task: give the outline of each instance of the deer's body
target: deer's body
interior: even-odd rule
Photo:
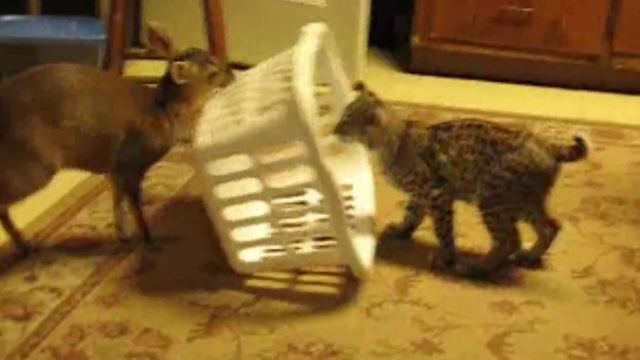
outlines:
[[[226,85],[232,78],[229,68],[222,69],[204,50],[192,49],[177,55],[172,55],[170,40],[156,29],[150,32],[150,43],[159,43],[171,61],[168,71],[154,89],[92,67],[73,64],[52,64],[35,67],[0,83],[0,210],[0,220],[18,248],[24,252],[28,247],[7,215],[7,208],[45,186],[59,169],[72,168],[108,175],[113,183],[116,224],[119,237],[124,237],[122,200],[128,200],[145,240],[151,240],[140,207],[140,183],[147,169],[179,141],[188,140],[203,102],[214,87]]]
[[[58,65],[46,65],[32,69],[0,85],[0,147],[3,153],[11,153],[17,146],[29,151],[44,167],[54,170],[65,168],[78,168],[97,173],[107,173],[112,169],[117,151],[128,132],[139,130],[158,143],[168,143],[171,136],[169,122],[165,115],[156,109],[153,90],[93,68],[75,65],[62,64]],[[19,162],[4,168],[9,172],[19,169],[23,164]],[[73,101],[61,101],[61,99],[73,99]],[[4,184],[8,179],[2,179]]]

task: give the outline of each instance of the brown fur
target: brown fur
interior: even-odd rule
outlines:
[[[203,50],[191,49],[178,53],[174,49],[170,38],[155,24],[148,24],[148,46],[170,59],[167,71],[154,89],[95,68],[74,64],[49,64],[35,67],[4,81],[0,85],[0,217],[3,226],[10,235],[17,249],[25,253],[29,247],[9,217],[7,208],[45,186],[59,169],[74,168],[110,176],[114,189],[114,206],[118,236],[124,240],[124,199],[130,203],[139,229],[146,243],[152,242],[140,208],[140,183],[147,169],[168,151],[177,142],[188,141],[203,102],[213,88],[227,85],[233,78],[230,68]]]
[[[395,185],[409,195],[410,199],[403,222],[387,228],[383,237],[410,237],[427,214],[433,217],[436,234],[441,246],[443,264],[450,265],[455,264],[455,253],[453,223],[453,202],[460,200],[476,204],[480,208],[484,222],[492,236],[493,246],[489,253],[479,262],[457,262],[457,270],[464,275],[486,275],[505,263],[511,255],[521,263],[530,264],[538,262],[550,246],[560,228],[558,222],[548,214],[545,203],[550,190],[555,182],[562,162],[577,161],[586,157],[588,150],[584,139],[575,136],[575,143],[569,146],[551,143],[522,128],[509,126],[478,119],[456,119],[428,126],[396,119],[379,98],[361,83],[354,87],[361,93],[347,108],[335,132],[344,139],[360,141],[378,153],[387,176]],[[522,250],[516,224],[517,220],[524,220],[533,225],[539,240],[531,249]]]

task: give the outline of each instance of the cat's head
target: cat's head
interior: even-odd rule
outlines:
[[[357,141],[369,146],[373,146],[377,142],[378,138],[384,135],[384,118],[386,111],[385,105],[375,93],[368,89],[366,85],[362,82],[356,82],[353,88],[357,93],[356,97],[352,102],[347,105],[339,122],[333,132],[345,141]]]

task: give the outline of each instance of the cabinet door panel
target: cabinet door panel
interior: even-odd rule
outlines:
[[[431,12],[428,17],[428,36],[433,40],[442,40],[510,48],[560,52],[579,54],[599,54],[602,50],[602,43],[608,11],[608,0],[432,0],[431,6],[427,7]]]
[[[613,45],[614,52],[622,54],[639,55],[640,57],[640,1],[636,0],[623,0]]]

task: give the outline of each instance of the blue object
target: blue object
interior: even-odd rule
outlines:
[[[44,16],[22,15],[5,15],[0,17],[0,78],[11,76],[34,66],[47,63],[74,63],[102,67],[107,41],[107,35],[102,23],[98,18],[77,16]]]
[[[97,18],[81,16],[41,16],[19,15],[5,15],[0,17],[0,43],[39,44],[66,43],[88,43],[102,46],[106,41],[107,35],[102,22]]]

